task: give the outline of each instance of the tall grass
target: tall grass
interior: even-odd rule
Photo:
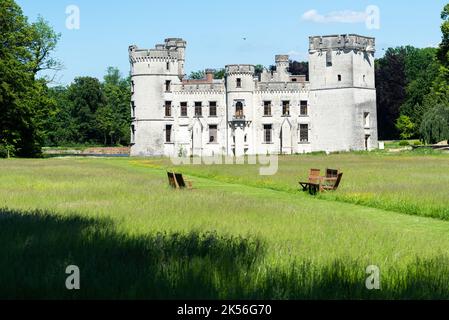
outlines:
[[[133,164],[124,159],[84,159],[69,158],[40,160],[0,160],[0,209],[0,255],[0,298],[40,298],[73,299],[113,298],[126,299],[198,298],[265,299],[359,298],[368,299],[448,298],[449,222],[402,214],[334,201],[325,201],[296,192],[280,192],[260,187],[255,188],[240,184],[230,184],[214,179],[193,178],[195,191],[178,192],[168,188],[164,169]],[[71,263],[81,268],[81,291],[65,290],[65,267]],[[381,291],[370,291],[365,288],[366,266],[375,264],[381,269]],[[218,173],[228,176],[225,168],[215,167]],[[313,156],[317,162],[322,156]]]
[[[447,257],[425,260],[418,259],[404,268],[390,268],[382,280],[385,285],[381,291],[368,291],[363,283],[366,277],[363,262],[343,259],[335,260],[327,264],[318,264],[306,259],[284,267],[268,264],[265,258],[266,247],[263,242],[256,238],[249,239],[212,233],[162,233],[132,236],[118,232],[111,220],[87,218],[75,214],[63,217],[56,214],[42,211],[28,212],[0,209],[0,255],[5,258],[0,261],[2,284],[0,288],[0,298],[5,299],[174,299],[335,299],[362,298],[366,299],[395,298],[449,298],[449,261]],[[81,271],[81,291],[70,291],[65,289],[65,267],[75,263]]]
[[[354,153],[347,154],[281,156],[279,158],[279,170],[275,176],[259,176],[258,171],[259,167],[255,165],[219,165],[211,166],[185,165],[174,168],[185,173],[200,177],[231,183],[235,183],[293,193],[298,193],[298,181],[307,181],[307,176],[309,168],[337,168],[344,172],[343,179],[338,192],[322,194],[319,198],[356,204],[408,214],[435,218],[443,220],[449,220],[449,199],[447,189],[449,185],[449,155],[431,150],[418,150],[401,154],[373,153],[363,152],[358,154]],[[156,160],[143,160],[135,162],[147,166],[163,168],[170,168],[174,165],[166,158]]]

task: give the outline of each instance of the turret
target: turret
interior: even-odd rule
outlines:
[[[375,39],[373,38],[356,35],[346,35],[314,36],[309,38],[309,64],[310,80],[313,89],[319,89],[341,87],[363,87],[374,88],[374,65]]]

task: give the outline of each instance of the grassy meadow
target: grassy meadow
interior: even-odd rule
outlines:
[[[410,299],[449,298],[449,213],[448,209],[449,157],[444,155],[362,153],[358,154],[312,155],[280,157],[279,172],[274,176],[260,177],[257,166],[186,166],[175,169],[188,175],[196,188],[191,191],[173,191],[167,185],[166,168],[174,168],[167,159],[58,158],[35,160],[0,160],[0,298],[110,299],[179,299],[215,298],[224,299]],[[297,185],[311,167],[321,168],[334,167],[345,171],[340,191],[314,197],[298,191]],[[68,291],[65,287],[65,267],[71,264],[79,266],[81,273],[81,291]],[[365,288],[366,268],[369,264],[379,266],[381,273],[381,290],[370,291]]]

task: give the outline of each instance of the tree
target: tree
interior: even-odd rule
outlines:
[[[405,52],[404,48],[389,48],[386,52],[383,58],[376,60],[375,68],[376,76],[377,97],[378,109],[378,122],[379,138],[383,140],[392,139],[396,139],[399,135],[395,124],[400,114],[400,108],[406,98],[406,83]]]
[[[260,64],[259,64],[255,66],[255,76],[257,77],[261,77],[259,76],[263,73],[264,69],[264,66]]]
[[[408,117],[414,125],[415,130],[411,136],[419,136],[419,130],[423,115],[427,111],[423,107],[423,102],[425,98],[432,90],[433,83],[439,72],[439,64],[436,58],[436,48],[428,48],[420,49],[409,46],[403,48],[405,61],[406,87],[406,95],[404,103],[400,107],[400,114]]]
[[[306,75],[306,81],[310,80],[309,79],[309,66],[308,62],[297,62],[299,61],[290,60],[289,63],[289,67],[288,71],[293,75]]]
[[[105,104],[105,98],[100,81],[98,79],[90,77],[77,77],[68,89],[68,96],[71,106],[70,114],[77,132],[76,143],[91,143],[99,141],[102,141],[102,135],[97,128],[95,115],[98,109]]]
[[[402,140],[406,140],[411,138],[413,137],[415,133],[415,129],[416,125],[411,121],[410,117],[403,115],[401,115],[398,119],[396,123],[396,127],[400,133],[400,137]]]
[[[54,51],[61,36],[60,34],[55,33],[53,29],[49,25],[40,15],[36,22],[31,25],[32,40],[30,48],[32,57],[30,63],[31,70],[35,75],[41,71],[48,70],[59,71],[62,67],[61,63],[49,54]]]
[[[216,70],[214,74],[214,79],[224,79],[225,75],[225,69],[221,68],[223,69]]]
[[[108,136],[110,140],[104,139],[104,143],[113,145],[118,144],[128,144],[130,141],[130,129],[131,121],[130,102],[131,98],[130,87],[130,80],[122,78],[121,74],[117,68],[109,67],[104,78],[103,86],[103,90],[105,98],[105,106],[98,111],[97,120],[101,125],[100,130],[103,134],[103,138]]]
[[[442,141],[449,140],[449,105],[445,104],[438,104],[427,112],[424,117],[420,129],[423,140],[427,143],[436,143]]]
[[[443,9],[441,13],[441,18],[443,22],[441,26],[442,36],[442,41],[439,47],[437,55],[440,62],[444,67],[449,67],[449,4],[447,4]]]
[[[194,72],[191,72],[190,77],[189,75],[189,79],[196,80],[201,80],[205,78],[205,72],[203,71],[198,71]]]
[[[41,147],[45,130],[43,126],[44,119],[49,116],[55,104],[48,96],[48,89],[44,80],[36,78],[36,54],[37,50],[36,43],[46,49],[42,61],[48,61],[56,44],[48,45],[48,39],[43,31],[43,22],[41,21],[39,28],[28,23],[19,6],[12,0],[1,0],[0,5],[0,19],[2,27],[0,29],[0,83],[0,138],[1,148],[8,150],[8,154],[26,157],[40,156],[41,152]],[[47,31],[51,29],[47,24]]]

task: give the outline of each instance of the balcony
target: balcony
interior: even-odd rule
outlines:
[[[234,114],[232,118],[234,122],[235,121],[245,121],[246,119],[245,115],[238,113],[236,114]]]

